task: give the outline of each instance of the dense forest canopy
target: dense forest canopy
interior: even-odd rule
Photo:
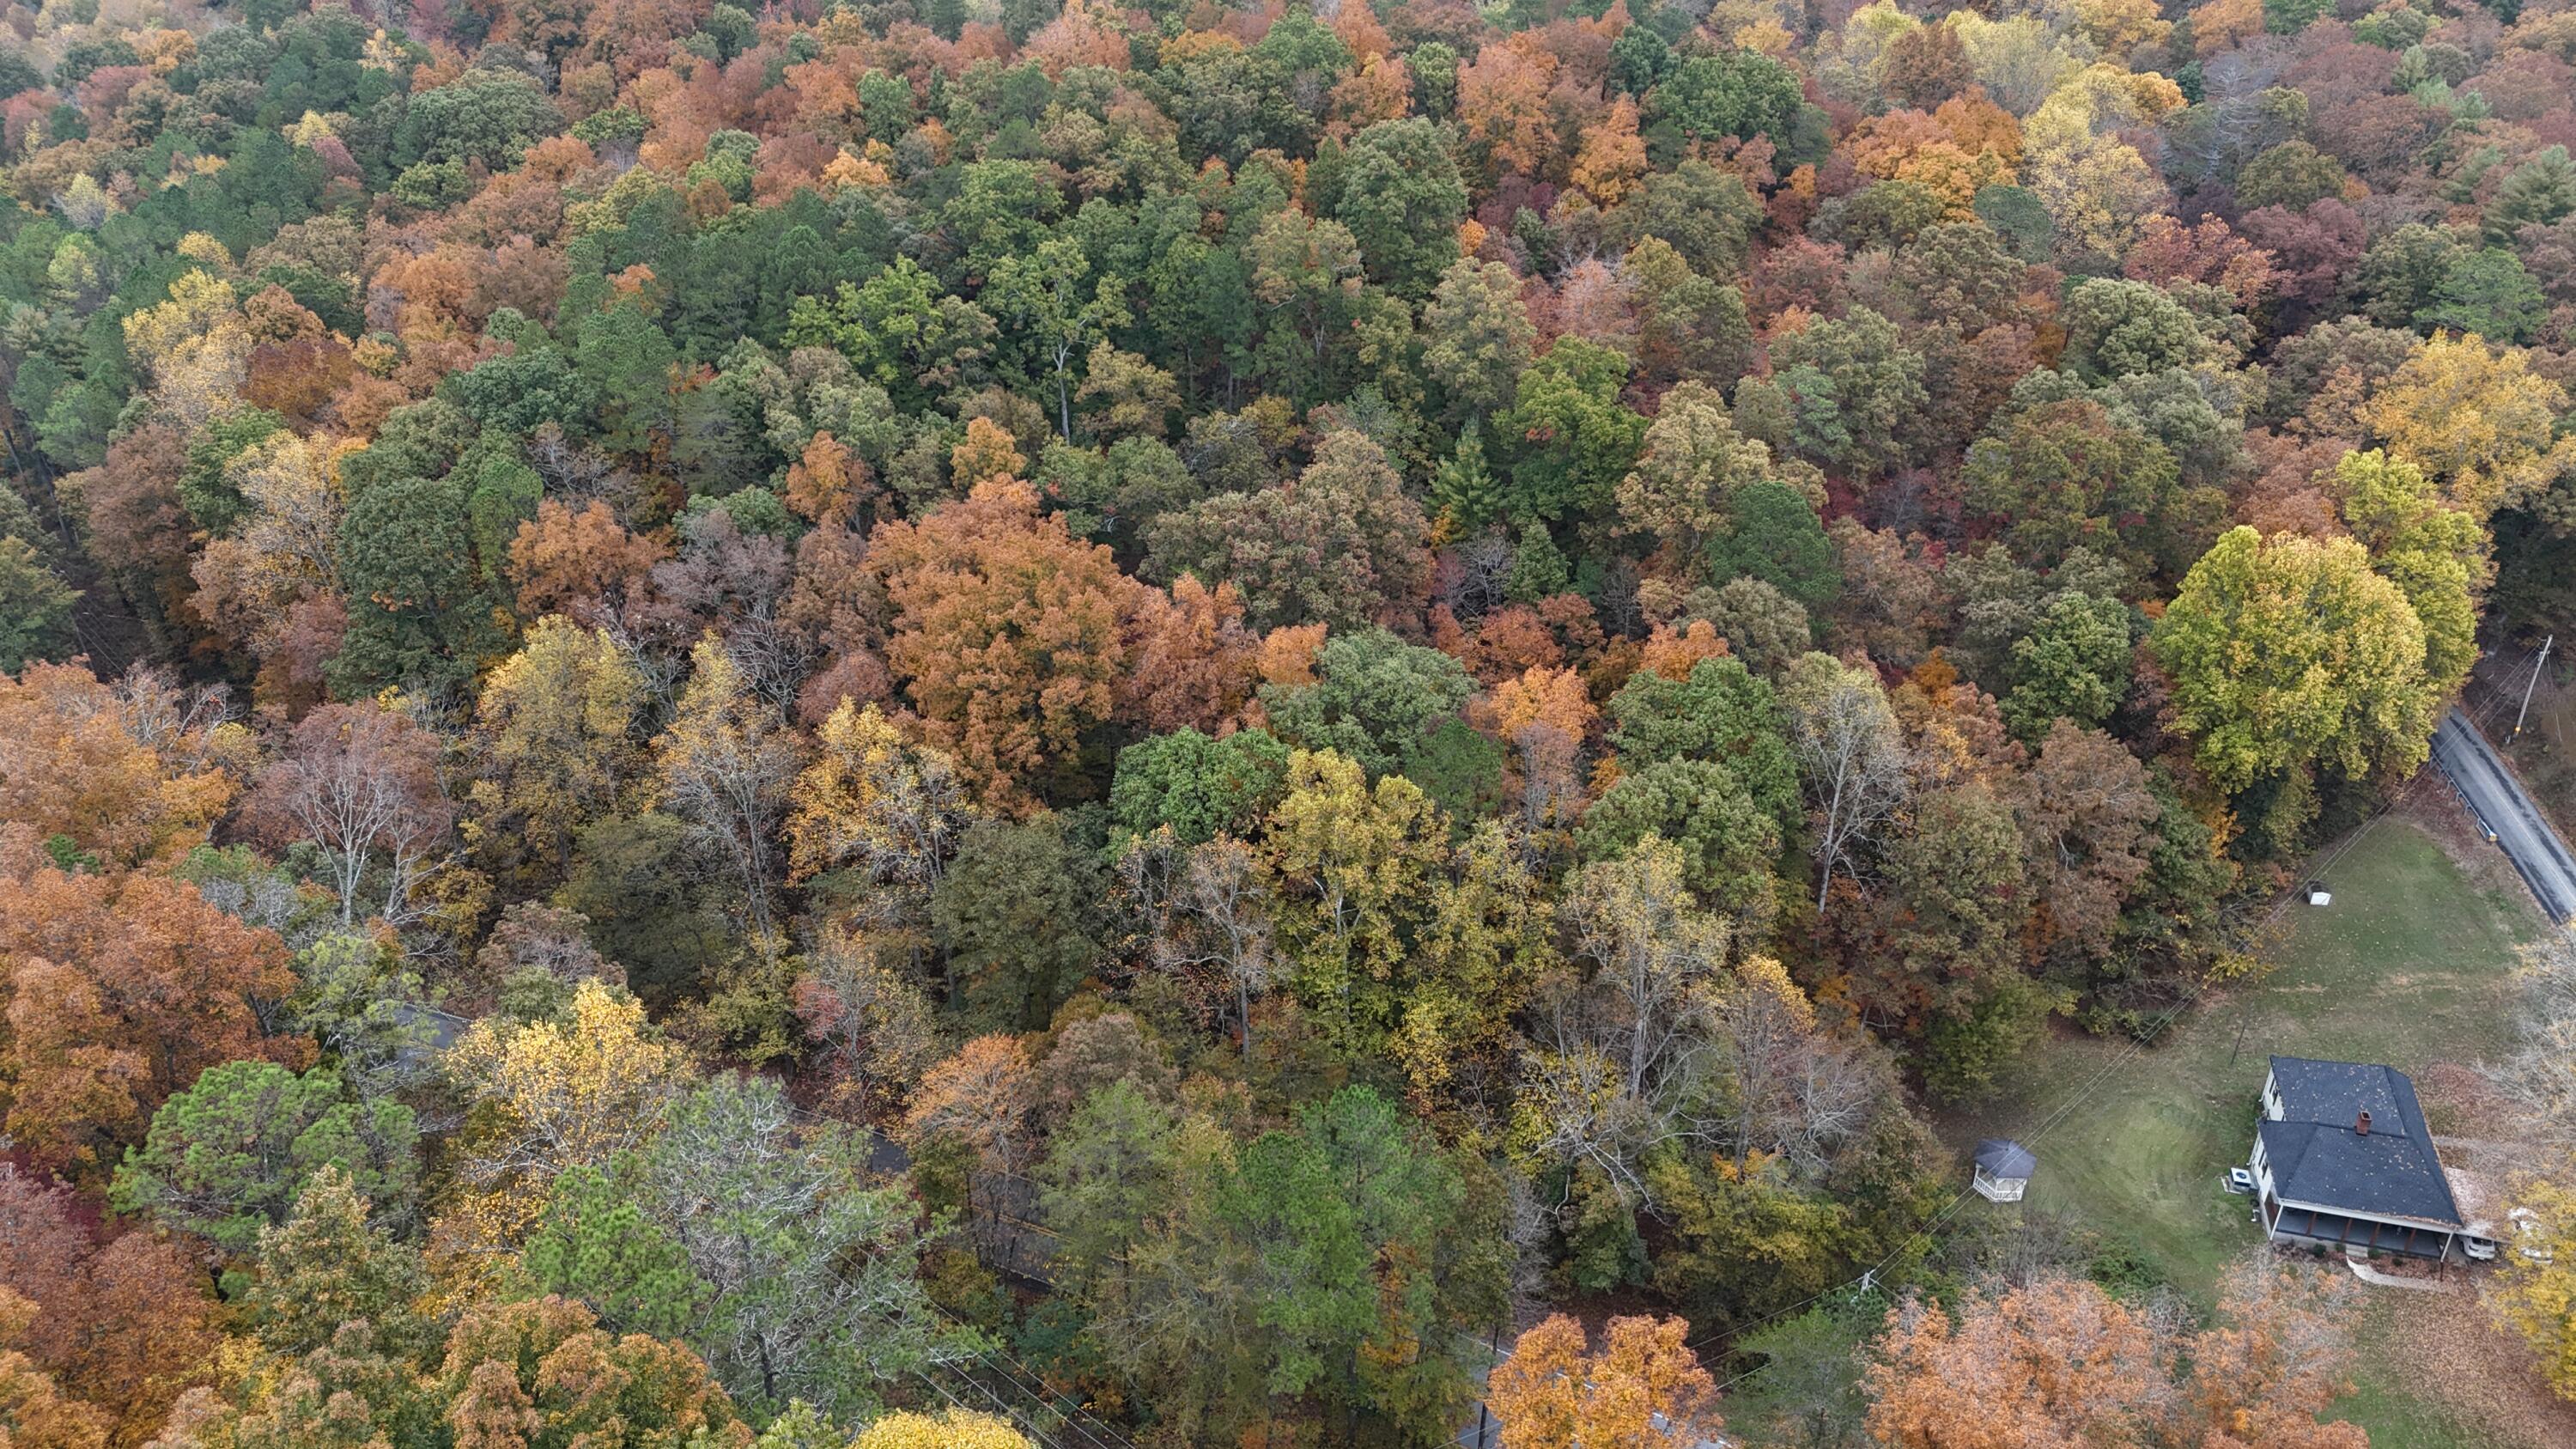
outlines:
[[[29,1449],[588,1445],[1440,1444],[1476,1412],[1493,1339],[1565,1305],[1625,1314],[1600,1340],[1551,1319],[1491,1385],[1518,1448],[1715,1426],[1738,1338],[1860,1277],[1902,1289],[1850,1420],[1737,1418],[1742,1442],[1935,1444],[1999,1411],[1955,1386],[2087,1341],[2086,1394],[2013,1406],[2093,1443],[2346,1445],[2312,1305],[2251,1281],[2189,1342],[2089,1283],[1967,1287],[1924,1265],[1962,1174],[1925,1111],[2001,1094],[2042,1032],[2140,1033],[2243,960],[2234,921],[2412,773],[2486,638],[2576,626],[2576,11],[2559,0],[1994,0],[1954,11],[1781,0],[1150,0],[319,0],[12,0],[0,14],[0,1110],[0,1444]]]

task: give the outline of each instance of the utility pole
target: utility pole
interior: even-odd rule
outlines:
[[[2516,722],[2507,739],[2508,744],[2518,737],[2523,727],[2530,700],[2538,679],[2554,643],[2554,633],[2547,637],[2535,663],[2517,714]]]

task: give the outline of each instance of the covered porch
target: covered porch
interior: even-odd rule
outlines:
[[[2396,1223],[2279,1203],[2267,1196],[2262,1205],[2268,1237],[2438,1261],[2446,1259],[2458,1230]]]

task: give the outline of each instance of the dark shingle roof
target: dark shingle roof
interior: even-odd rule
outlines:
[[[2335,1209],[2458,1225],[2459,1213],[2409,1077],[2387,1066],[2274,1056],[2270,1066],[2283,1103],[2285,1120],[2264,1120],[2258,1128],[2279,1198]],[[2367,1136],[2355,1130],[2360,1111],[2372,1115]]]
[[[1974,1157],[1975,1165],[1993,1177],[2027,1179],[2036,1168],[2036,1156],[2019,1143],[2006,1139],[1987,1139],[1979,1142]]]
[[[2284,1120],[2295,1122],[2336,1123],[2350,1128],[2364,1109],[2372,1114],[2374,1132],[2390,1131],[2417,1137],[2424,1136],[2421,1114],[2410,1082],[2403,1074],[2383,1065],[2274,1056],[2269,1061],[2284,1104]]]

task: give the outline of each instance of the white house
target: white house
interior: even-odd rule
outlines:
[[[2279,1241],[2356,1248],[2435,1260],[2446,1258],[2465,1228],[2407,1074],[2386,1066],[2273,1056],[2262,1092],[2262,1113],[2249,1161],[2267,1237]]]

